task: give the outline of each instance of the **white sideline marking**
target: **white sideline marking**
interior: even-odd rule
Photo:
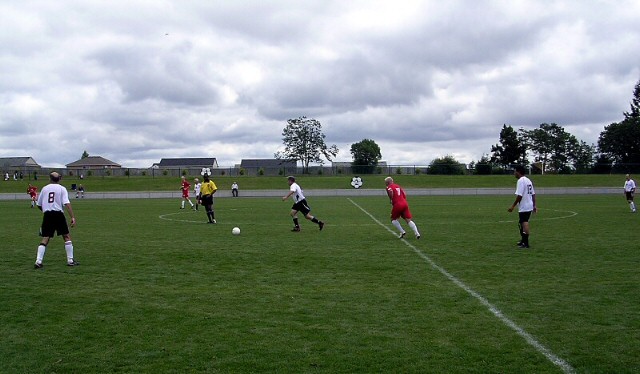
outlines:
[[[534,337],[502,313],[497,307],[492,304],[483,296],[469,287],[442,267],[437,264],[428,256],[414,246],[405,239],[400,239],[431,266],[459,287],[475,298],[502,322],[513,330],[524,339],[530,345],[554,364],[562,369],[564,373],[576,373],[575,369],[568,363],[556,355],[541,343]],[[392,230],[355,202],[350,198],[348,198],[349,201],[367,215],[375,222],[394,235],[397,233]]]

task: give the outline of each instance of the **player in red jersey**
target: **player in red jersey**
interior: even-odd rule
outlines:
[[[184,209],[185,207],[185,201],[186,201],[190,204],[191,208],[195,210],[194,204],[193,203],[189,198],[190,183],[187,181],[185,176],[182,176],[181,186],[182,196],[181,208],[179,209]]]
[[[385,180],[387,194],[392,205],[391,218],[391,222],[400,232],[399,238],[402,239],[406,233],[398,220],[401,216],[405,220],[414,233],[418,240],[421,236],[415,223],[413,222],[411,213],[406,199],[406,195],[403,189],[397,184],[395,184],[392,177],[387,177]]]
[[[35,204],[36,206],[37,196],[37,187],[30,184],[28,184],[27,193],[31,198],[31,208],[34,208]]]

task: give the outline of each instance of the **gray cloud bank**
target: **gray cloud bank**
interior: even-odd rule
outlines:
[[[217,157],[221,165],[231,166],[244,158],[269,158],[282,147],[281,134],[287,119],[307,116],[321,121],[327,142],[341,148],[338,160],[350,161],[349,145],[368,137],[381,145],[383,159],[395,164],[427,164],[435,157],[451,155],[464,162],[476,161],[496,143],[503,124],[529,128],[553,121],[588,143],[595,143],[604,126],[622,119],[622,112],[628,110],[634,85],[640,78],[640,28],[637,21],[640,2],[540,1],[280,1],[272,2],[70,1],[48,2],[0,2],[0,21],[5,31],[0,36],[0,156],[33,156],[41,165],[58,166],[77,160],[84,150],[130,167],[147,167],[163,157]]]

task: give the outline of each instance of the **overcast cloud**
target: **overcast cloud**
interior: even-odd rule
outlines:
[[[350,145],[368,137],[380,145],[383,159],[392,164],[427,164],[437,157],[451,155],[462,162],[476,161],[497,142],[503,124],[531,129],[553,121],[586,143],[594,143],[606,125],[622,120],[640,76],[640,1],[475,1],[371,1],[89,1],[0,1],[0,157],[32,156],[41,166],[61,166],[79,159],[84,150],[129,167],[147,167],[165,157],[216,157],[221,166],[232,166],[245,158],[271,158],[282,146],[282,131],[288,119],[306,116],[321,121],[327,143],[339,145],[338,161],[351,161]]]

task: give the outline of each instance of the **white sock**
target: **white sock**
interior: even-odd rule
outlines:
[[[393,220],[392,223],[397,229],[400,233],[404,233],[405,232],[401,226],[400,222],[397,220]]]
[[[185,203],[183,199],[181,203],[181,208],[184,208],[185,207]]]
[[[633,202],[630,203],[631,209],[633,211],[637,210],[636,209],[635,203]]]
[[[74,257],[74,253],[72,241],[69,241],[65,242],[65,248],[67,255],[67,262],[69,263],[73,261]]]
[[[194,204],[190,201],[192,200],[188,200],[189,203],[191,207],[194,207]]]
[[[418,236],[420,235],[418,231],[418,229],[416,225],[413,221],[410,221],[408,224],[409,226],[413,231],[416,236]]]
[[[37,264],[41,264],[43,260],[44,254],[45,256],[46,246],[41,244],[41,245],[38,246],[37,253],[37,257],[36,262]]]

